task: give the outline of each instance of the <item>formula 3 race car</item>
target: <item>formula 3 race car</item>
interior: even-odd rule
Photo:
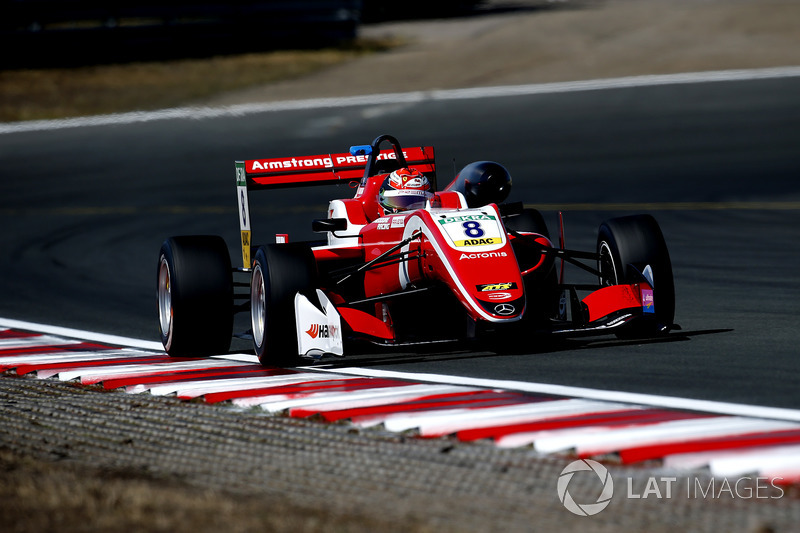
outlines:
[[[350,152],[302,157],[247,160],[235,162],[243,266],[233,269],[226,242],[219,236],[177,236],[166,239],[160,250],[157,287],[159,326],[164,349],[172,356],[194,356],[227,353],[231,345],[235,312],[249,312],[251,329],[237,335],[250,337],[256,354],[264,366],[286,365],[329,354],[342,356],[356,340],[391,346],[488,339],[500,344],[542,336],[569,336],[614,333],[620,336],[651,336],[665,334],[673,327],[675,300],[671,262],[662,232],[653,216],[637,215],[606,220],[599,227],[596,251],[565,250],[560,212],[558,244],[553,243],[541,213],[520,203],[506,203],[512,180],[504,166],[487,160],[470,163],[445,187],[438,191],[433,146],[403,149],[395,137],[382,134],[369,145],[352,146]],[[276,243],[251,245],[250,193],[259,189],[357,182],[355,197],[330,201],[326,218],[312,221],[312,229],[327,236],[319,242],[290,242],[287,234],[276,234]],[[598,279],[594,284],[567,284],[564,280],[564,264],[575,265]],[[249,287],[249,292],[236,295],[234,287]]]

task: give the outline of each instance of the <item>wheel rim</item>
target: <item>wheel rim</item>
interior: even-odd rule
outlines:
[[[614,261],[613,255],[607,242],[602,241],[599,248],[598,269],[600,273],[600,282],[601,286],[609,286],[619,284],[616,267]]]
[[[260,347],[263,343],[266,325],[265,326],[266,315],[264,275],[260,264],[256,263],[253,271],[251,283],[251,322],[254,341],[257,347]]]
[[[169,268],[166,258],[162,256],[160,263],[158,277],[158,298],[159,320],[162,336],[170,337],[173,314],[171,292],[171,286]]]

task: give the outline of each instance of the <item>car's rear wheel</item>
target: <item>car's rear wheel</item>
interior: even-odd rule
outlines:
[[[251,279],[251,321],[254,351],[264,366],[287,366],[298,362],[296,325],[294,309],[294,297],[299,292],[308,292],[316,286],[316,265],[310,247],[302,243],[291,243],[287,244],[272,244],[259,247],[255,255]]]
[[[640,282],[648,264],[651,270],[654,293],[654,315],[651,320],[646,318],[632,322],[625,333],[638,336],[655,334],[669,328],[673,325],[675,306],[674,282],[671,262],[666,243],[657,221],[651,215],[635,215],[607,220],[599,228],[597,244],[598,264],[601,286]]]
[[[529,208],[524,208],[520,214],[504,219],[504,224],[507,229],[516,231],[537,233],[549,238],[549,232],[545,221],[540,211]]]
[[[162,344],[169,355],[174,357],[203,356],[227,353],[230,347],[233,328],[233,307],[232,270],[230,256],[224,240],[217,236],[180,236],[167,239],[161,246],[157,275],[157,289],[159,328]]]

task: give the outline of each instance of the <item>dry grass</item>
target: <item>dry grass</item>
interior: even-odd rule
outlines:
[[[280,51],[198,59],[91,66],[75,68],[24,69],[0,71],[0,122],[57,118],[138,110],[160,109],[181,105],[227,91],[241,89],[280,80],[295,78],[371,53],[387,50],[395,44],[388,41],[360,40],[346,47],[318,50]]]

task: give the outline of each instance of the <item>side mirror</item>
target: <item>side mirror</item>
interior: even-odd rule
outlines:
[[[318,233],[341,231],[346,230],[348,226],[348,221],[344,218],[333,218],[329,219],[316,219],[312,221],[312,231]]]

